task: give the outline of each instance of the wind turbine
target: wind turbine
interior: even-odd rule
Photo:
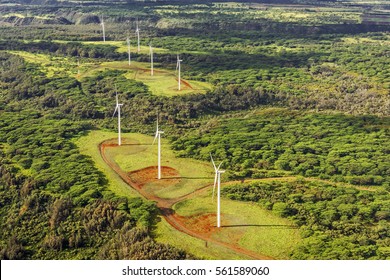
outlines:
[[[218,167],[216,167],[215,163],[211,154],[210,152],[211,161],[215,170],[215,177],[214,182],[212,199],[214,199],[215,187],[217,184],[217,225],[218,229],[221,225],[220,216],[220,180],[221,174],[225,172],[224,170],[220,170],[220,168],[222,164],[222,162],[220,163]]]
[[[128,55],[128,63],[130,67],[131,64],[131,59],[130,44],[130,38],[128,37],[126,41],[127,41]]]
[[[105,32],[105,27],[104,23],[103,16],[101,18],[101,22],[103,37],[103,41],[105,42],[106,41]]]
[[[117,91],[116,89],[116,105],[114,113],[112,117],[114,117],[115,114],[118,110],[118,144],[120,147],[121,143],[121,124],[120,120],[121,116],[120,111],[122,105],[123,107],[123,104],[119,104],[118,100],[118,96]]]
[[[138,24],[138,20],[137,18],[136,25],[136,30],[135,32],[137,36],[137,51],[140,52],[140,30]]]
[[[151,42],[149,46],[150,48],[150,54],[151,70],[151,75],[152,77],[154,73],[153,64],[153,49],[151,44]]]
[[[178,71],[178,89],[180,92],[181,88],[181,63],[183,61],[179,59],[179,55],[177,55],[177,60],[176,71]]]
[[[159,126],[158,121],[159,117],[157,117],[157,124],[155,137],[153,142],[152,145],[155,143],[156,139],[158,139],[158,179],[161,179],[161,134],[165,133],[164,132],[159,130]]]

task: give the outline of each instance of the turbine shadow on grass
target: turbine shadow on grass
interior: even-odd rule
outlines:
[[[183,179],[196,180],[209,179],[211,180],[215,178],[211,177],[190,177],[178,176],[174,176],[172,177],[164,177],[161,179]]]
[[[149,143],[122,143],[121,146],[150,146],[153,144]]]
[[[263,227],[276,228],[280,228],[293,229],[297,228],[297,226],[287,225],[269,225],[251,224],[243,224],[239,225],[226,225],[220,226],[224,228],[237,227]]]
[[[175,210],[171,209],[172,208],[160,207],[160,212],[161,210],[162,215],[167,216],[169,216],[175,214]]]

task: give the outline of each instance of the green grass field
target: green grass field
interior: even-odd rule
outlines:
[[[168,166],[177,170],[179,173],[180,180],[176,180],[169,186],[162,186],[161,182],[155,181],[150,182],[143,187],[148,191],[154,193],[158,196],[164,198],[176,198],[188,194],[205,185],[213,183],[213,169],[211,164],[198,161],[192,159],[176,158],[173,152],[169,147],[166,140],[162,138],[162,151],[161,162],[162,166]],[[141,145],[124,145],[111,149],[107,149],[107,155],[113,159],[121,168],[122,170],[131,171],[137,170],[152,166],[157,166],[157,142],[152,147],[153,137],[139,134],[126,134],[128,141],[137,142]],[[161,175],[164,177],[164,173]],[[157,177],[157,168],[156,175]]]
[[[77,73],[76,66],[77,64],[70,59],[66,57],[59,57],[51,56],[43,54],[32,53],[23,51],[9,51],[9,53],[20,56],[27,62],[41,65],[40,70],[49,78],[57,75],[60,76],[71,76]]]
[[[208,244],[207,250],[205,250],[205,242],[176,230],[163,219],[159,220],[153,233],[154,236],[158,242],[169,244],[185,250],[201,259],[246,259],[246,256],[240,255],[222,246],[214,244]],[[126,170],[133,170],[142,168],[156,164],[156,146],[150,146],[154,137],[140,134],[131,134],[123,133],[124,143],[138,143],[142,145],[125,145],[121,147],[107,150],[107,155],[113,157],[116,163]],[[86,135],[78,138],[75,143],[79,148],[81,153],[91,157],[98,169],[105,174],[109,182],[109,189],[119,196],[129,197],[139,197],[138,193],[132,189],[125,183],[121,179],[102,159],[99,152],[98,145],[103,141],[109,139],[115,139],[118,133],[103,131],[92,131]],[[172,162],[174,156],[171,150],[167,150],[162,155],[162,163],[165,164],[182,169],[180,174],[190,173],[193,166],[201,167],[200,174],[210,176],[212,169],[208,164],[195,161],[182,159]],[[190,191],[198,185],[196,180],[188,180],[185,189],[179,186],[173,186],[172,190],[176,189],[175,193],[180,196],[183,191],[186,192]],[[199,186],[213,180],[212,175],[209,179],[205,179]],[[163,147],[169,148],[165,143]],[[149,188],[153,188],[152,184]],[[181,185],[185,184],[182,181]]]
[[[181,88],[179,92],[177,77],[174,71],[159,68],[159,64],[156,63],[154,67],[154,75],[151,76],[149,63],[139,62],[133,61],[130,67],[127,61],[118,61],[98,63],[86,62],[82,63],[79,68],[80,74],[77,73],[78,70],[77,61],[71,59],[66,57],[58,57],[42,54],[31,53],[23,51],[10,51],[10,53],[20,56],[28,62],[40,65],[40,69],[47,77],[60,76],[72,76],[80,80],[86,77],[93,77],[99,72],[109,69],[122,70],[126,71],[124,76],[129,79],[134,79],[142,82],[148,86],[151,92],[156,95],[171,96],[182,95],[194,93],[203,93],[212,88],[211,84],[204,82],[182,79]]]
[[[209,83],[191,80],[182,80],[180,92],[178,89],[178,82],[177,77],[174,71],[172,71],[160,68],[157,62],[154,66],[154,75],[151,77],[150,67],[150,63],[136,62],[132,62],[130,67],[127,62],[110,62],[102,63],[101,66],[110,69],[126,70],[125,78],[134,79],[142,82],[147,85],[152,93],[156,95],[173,96],[194,93],[204,93],[213,86]]]
[[[161,219],[157,224],[153,235],[158,242],[169,244],[176,247],[184,250],[194,255],[198,258],[203,259],[208,259],[213,260],[217,259],[224,260],[245,260],[249,258],[245,256],[238,254],[231,250],[219,245],[215,244],[209,242],[206,247],[205,241],[195,238],[176,230],[163,219]]]
[[[192,159],[176,158],[165,139],[162,139],[162,165],[176,169],[180,178],[172,183],[165,181],[162,188],[161,182],[164,182],[164,172],[162,181],[152,180],[146,183],[143,189],[165,199],[177,198],[190,193],[205,186],[210,185],[208,188],[196,193],[193,197],[175,204],[174,209],[178,215],[186,217],[185,222],[187,227],[202,231],[202,228],[211,229],[211,238],[256,252],[260,254],[267,255],[280,259],[288,259],[289,254],[300,241],[298,229],[294,228],[291,222],[263,209],[257,204],[234,201],[223,198],[221,204],[223,229],[214,231],[216,220],[215,214],[216,210],[216,203],[211,200],[211,185],[213,181],[213,169],[210,163],[197,161]],[[125,133],[122,138],[123,146],[106,147],[106,156],[112,160],[123,170],[130,172],[157,165],[157,144],[152,146],[153,136],[131,133]],[[205,250],[205,242],[173,229],[165,220],[161,219],[157,224],[154,234],[158,241],[170,244],[186,250],[201,258],[210,259],[241,259],[246,257],[216,244],[207,244],[209,249]],[[100,155],[98,148],[98,144],[107,139],[116,139],[117,134],[113,132],[99,131],[92,131],[86,136],[80,137],[76,142],[82,153],[91,156],[99,170],[103,172],[109,180],[109,188],[118,195],[130,197],[138,195],[130,187],[125,184],[113,170],[105,164]],[[208,217],[202,222],[202,217]]]
[[[228,243],[235,243],[242,247],[252,251],[267,255],[272,256],[278,259],[289,259],[289,253],[300,243],[300,235],[298,229],[294,227],[291,222],[272,213],[272,212],[265,210],[256,204],[231,200],[223,198],[221,200],[221,225],[223,229],[212,234],[212,238],[218,240]],[[177,214],[188,217],[200,216],[206,213],[212,214],[216,213],[216,198],[212,203],[212,192],[210,190],[194,198],[177,203],[174,208]],[[213,216],[209,221],[213,224],[210,226],[215,226],[217,217]],[[194,226],[198,225],[195,222]]]
[[[117,48],[116,51],[119,53],[127,53],[128,51],[127,42],[125,41],[105,41],[107,42],[99,41],[85,41],[80,43],[90,45],[108,45],[113,46]],[[136,43],[137,43],[135,39],[131,39],[130,45],[130,49],[131,53],[149,54],[149,46],[140,45],[140,52],[138,52]],[[159,53],[169,53],[169,50],[166,49],[153,47],[153,52],[158,54]]]
[[[81,65],[81,71],[77,78],[79,81],[86,77],[93,77],[99,72],[109,69],[127,71],[124,75],[127,79],[133,79],[141,82],[147,85],[152,93],[156,95],[172,96],[189,94],[194,93],[203,93],[212,88],[211,84],[204,82],[182,79],[181,88],[179,92],[177,77],[174,71],[159,68],[159,64],[155,63],[154,66],[154,75],[151,77],[150,67],[150,63],[146,62],[142,62],[132,61],[130,66],[127,61],[113,61],[111,62],[104,62],[100,64],[88,64]]]
[[[102,158],[99,151],[99,144],[103,141],[109,139],[116,138],[118,134],[114,132],[102,131],[97,131],[95,130],[90,132],[85,136],[80,137],[75,140],[75,144],[79,147],[80,152],[85,155],[90,156],[94,162],[96,167],[107,177],[108,181],[108,188],[118,196],[129,197],[141,197],[136,191],[131,188],[107,165]],[[126,137],[127,133],[122,136]]]

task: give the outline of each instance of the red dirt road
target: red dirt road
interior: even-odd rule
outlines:
[[[173,199],[163,199],[147,191],[143,188],[145,184],[152,181],[156,181],[155,176],[156,167],[150,167],[136,171],[128,172],[123,171],[119,166],[106,155],[105,150],[110,147],[113,148],[117,145],[112,144],[112,140],[106,140],[99,145],[100,154],[105,162],[119,175],[121,179],[145,198],[155,202],[165,220],[178,231],[185,233],[191,236],[205,241],[209,244],[215,244],[229,249],[249,259],[269,260],[271,257],[259,254],[255,252],[242,248],[237,245],[219,241],[211,237],[212,232],[222,231],[224,228],[218,228],[212,225],[211,222],[215,217],[211,214],[194,217],[184,217],[176,214],[172,207],[176,203],[196,195],[211,185],[205,186],[187,195]],[[165,178],[166,179],[161,180],[161,187],[168,186],[175,183],[180,180],[179,173],[174,169],[166,166],[161,168]],[[191,227],[196,224],[196,228]]]

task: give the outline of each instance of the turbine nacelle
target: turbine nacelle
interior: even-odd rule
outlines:
[[[139,30],[138,20],[137,18],[136,24],[136,28],[135,32],[138,33],[139,33],[140,29]]]
[[[118,108],[121,108],[119,107],[124,105],[120,103],[119,103],[118,99],[118,95],[116,92],[116,105],[115,110],[112,117],[114,117],[115,113],[117,112]]]
[[[214,201],[215,189],[218,181],[220,184],[220,174],[225,173],[225,170],[220,170],[220,168],[223,162],[220,163],[218,167],[216,165],[211,154],[210,152],[210,155],[211,159],[215,172],[214,183],[213,188],[212,201]]]
[[[164,131],[158,131],[157,129],[155,136],[155,137],[152,144],[153,146],[155,142],[159,135],[164,134]]]
[[[116,103],[115,110],[112,117],[114,117],[115,114],[118,113],[118,144],[120,147],[121,143],[121,110],[120,110],[123,105],[122,103],[119,103],[117,91],[116,87],[115,85],[116,99]]]
[[[210,152],[210,155],[211,159],[215,172],[214,184],[213,188],[212,201],[214,201],[215,187],[218,186],[217,193],[217,226],[219,229],[221,225],[220,212],[220,198],[221,180],[221,174],[226,172],[225,171],[220,169],[222,162],[218,165],[218,168],[216,165],[211,154]]]

